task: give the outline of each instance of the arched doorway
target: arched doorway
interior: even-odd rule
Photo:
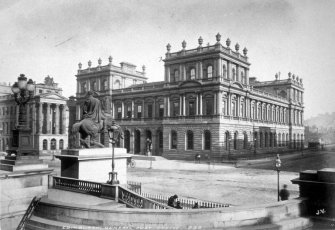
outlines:
[[[126,148],[128,154],[130,151],[130,132],[129,130],[125,130],[124,135],[124,148]]]
[[[52,150],[56,150],[56,139],[51,139],[50,145],[50,149]]]
[[[151,145],[150,148],[151,152],[152,150],[152,134],[150,130],[146,130],[145,146],[145,150],[146,154],[147,154],[149,146],[148,147],[149,143]]]
[[[141,150],[141,142],[140,144],[141,138],[141,134],[140,130],[136,129],[134,133],[134,154],[140,154]]]

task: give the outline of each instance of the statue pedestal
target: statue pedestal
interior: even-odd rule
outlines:
[[[57,155],[55,156],[61,160],[61,176],[73,178],[81,180],[87,180],[97,182],[106,183],[109,179],[109,174],[112,170],[112,148],[92,148],[90,149],[76,149],[62,150],[61,155]],[[120,184],[127,184],[127,159],[131,156],[126,153],[126,149],[122,148],[115,148],[114,152],[115,172],[117,172],[118,178]]]

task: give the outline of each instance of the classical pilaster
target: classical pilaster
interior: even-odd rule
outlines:
[[[223,76],[222,72],[222,68],[223,64],[222,65],[222,60],[220,57],[218,60],[218,67],[217,65],[218,73],[218,77],[220,77],[220,81],[221,81],[221,77]]]
[[[217,111],[217,95],[218,94],[214,93],[214,104],[213,102],[214,106],[214,109],[213,114],[216,114],[214,115],[218,114]]]
[[[67,134],[67,126],[69,122],[67,118],[67,112],[66,114],[67,109],[67,105],[64,104],[62,107],[62,134]]]
[[[167,110],[166,108],[167,112],[167,115],[169,118],[170,114],[170,98],[171,97],[167,96]]]
[[[184,93],[183,98],[183,116],[186,116],[186,97]]]
[[[197,94],[196,97],[196,115],[199,115],[199,94]]]
[[[199,66],[199,79],[203,79],[203,68],[202,61],[200,61]]]
[[[222,93],[223,92],[219,91],[217,93],[217,114],[220,115],[222,114]]]
[[[47,107],[46,108],[46,134],[50,134],[51,132],[51,123],[50,108],[50,104],[48,103],[46,103]]]
[[[55,109],[54,107],[55,111],[55,134],[59,134],[60,117],[60,111],[59,111],[60,109],[59,104],[55,104]]]
[[[171,82],[171,77],[170,79],[171,73],[170,74],[171,69],[170,71],[170,66],[167,66],[166,69],[166,74],[167,74],[166,78],[167,82]]]
[[[42,134],[42,130],[44,122],[43,109],[43,103],[41,102],[39,103],[38,112],[38,133],[41,134]]]
[[[131,113],[132,111],[132,116],[130,117],[134,118],[135,114],[134,107],[135,107],[134,103],[134,99],[132,99],[132,104],[131,102],[132,109]]]
[[[122,101],[121,104],[121,117],[122,119],[125,118],[125,110],[124,101]]]
[[[186,68],[185,64],[182,65],[183,73],[183,80],[186,80]]]
[[[200,108],[199,115],[203,115],[203,104],[202,93],[200,93],[200,99],[199,97],[200,103],[200,107],[199,105]]]
[[[227,79],[231,79],[231,66],[230,61],[227,61]],[[229,114],[230,116],[230,113]]]
[[[182,107],[183,109],[183,97],[184,96],[180,95],[179,110],[180,110],[179,113],[180,116],[183,116],[183,112],[182,114],[183,110]]]

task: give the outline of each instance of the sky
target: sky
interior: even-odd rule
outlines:
[[[335,1],[331,0],[314,1],[310,0],[289,1],[283,0],[163,0],[27,0],[0,0],[0,82],[14,82],[21,73],[39,83],[49,74],[62,87],[64,96],[76,95],[76,75],[79,62],[83,63],[83,68],[87,68],[87,61],[92,60],[92,66],[96,66],[99,58],[102,58],[102,65],[107,64],[109,55],[113,56],[113,65],[119,65],[123,60],[137,65],[138,71],[145,64],[149,82],[164,80],[164,66],[160,57],[164,58],[167,43],[172,44],[171,52],[179,51],[183,40],[187,41],[187,49],[197,48],[199,36],[212,45],[216,42],[215,35],[220,32],[223,45],[228,36],[234,45],[239,42],[241,49],[247,47],[250,64],[250,76],[255,76],[259,80],[268,81],[273,80],[276,73],[281,72],[281,79],[287,79],[287,73],[291,72],[303,79],[305,91],[305,118],[328,112],[335,112],[334,94],[335,84],[334,76],[335,52]]]

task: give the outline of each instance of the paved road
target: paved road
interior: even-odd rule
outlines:
[[[136,168],[130,168],[128,171],[128,179],[142,183],[142,191],[149,193],[170,196],[177,193],[180,196],[224,203],[228,203],[234,205],[240,205],[259,204],[273,202],[277,200],[277,175],[275,171],[271,170],[267,170],[239,168],[232,166],[221,166],[219,165],[211,166],[209,171],[207,165],[203,164],[196,164],[187,162],[160,160],[153,162],[153,168],[149,169],[150,161],[136,161]],[[291,184],[290,180],[298,177],[298,173],[290,172],[281,172],[281,184],[287,183],[291,192],[291,197],[298,197],[298,186]]]
[[[317,151],[315,152],[311,152],[294,158],[290,158],[282,159],[282,165],[281,170],[283,171],[298,172],[305,170],[318,170],[324,168],[335,167],[335,152],[329,151]],[[244,166],[248,168],[263,169],[273,169],[274,167],[273,162],[264,162],[256,164],[247,166]]]

